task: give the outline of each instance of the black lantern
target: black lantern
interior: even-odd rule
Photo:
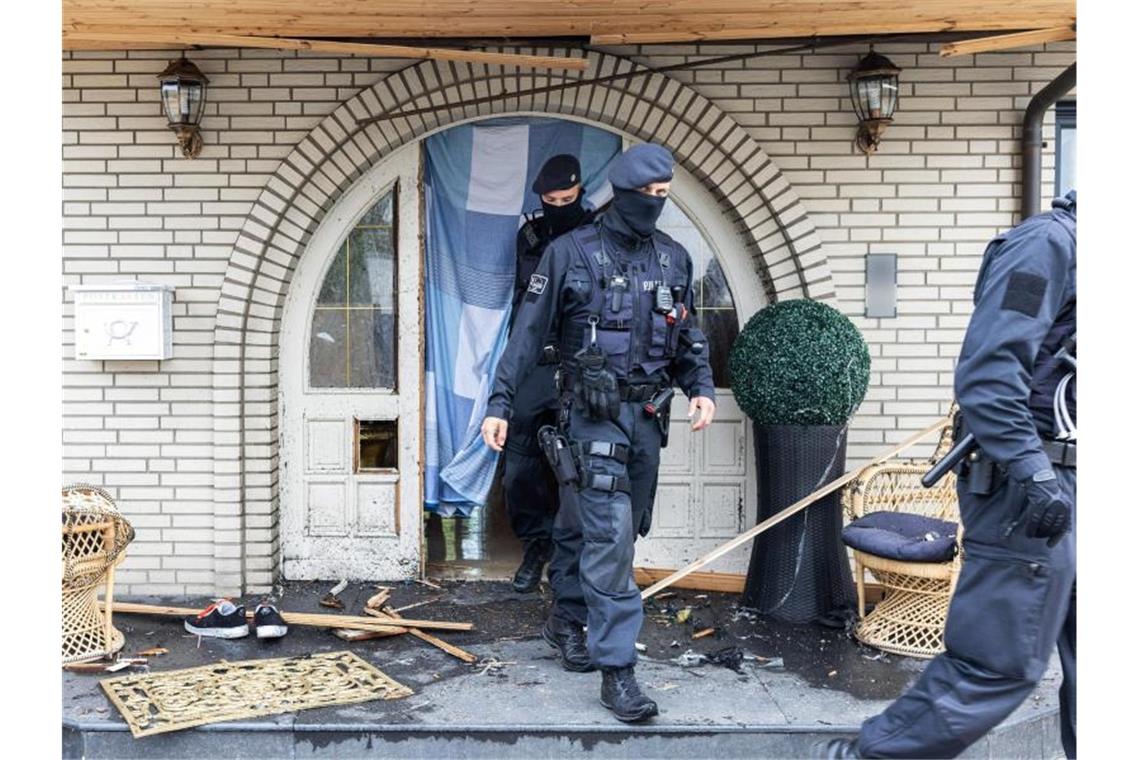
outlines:
[[[861,60],[856,69],[848,75],[851,98],[860,121],[854,144],[868,156],[875,151],[887,126],[891,123],[898,99],[898,76],[901,70],[886,57],[874,52],[873,47],[870,53]]]
[[[203,112],[208,78],[191,62],[183,57],[170,63],[158,77],[160,81],[160,97],[169,126],[175,133],[184,158],[198,157],[202,147],[202,140],[198,126]]]

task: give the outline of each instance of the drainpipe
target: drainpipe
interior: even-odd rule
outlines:
[[[1040,196],[1042,156],[1042,126],[1045,112],[1076,85],[1076,63],[1073,63],[1033,97],[1026,109],[1023,122],[1022,145],[1022,192],[1021,215],[1022,221],[1040,212]]]

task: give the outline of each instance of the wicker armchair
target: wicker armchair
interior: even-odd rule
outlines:
[[[959,516],[954,474],[950,473],[932,489],[925,489],[919,479],[952,445],[953,408],[948,416],[935,453],[928,459],[895,460],[869,466],[843,491],[842,502],[849,519],[854,520],[871,513],[885,511],[913,513],[958,524],[957,551],[948,562],[911,562],[888,558],[853,549],[860,619],[855,629],[855,637],[862,642],[892,653],[930,659],[945,650],[943,635],[950,600],[960,572],[962,551],[962,529]],[[883,586],[884,596],[870,614],[865,614],[865,570]]]
[[[64,664],[97,659],[118,652],[124,644],[123,634],[112,626],[112,606],[115,568],[125,557],[124,550],[134,536],[133,528],[119,513],[110,497],[96,486],[74,485],[62,489],[62,660]],[[97,593],[100,586],[105,586],[105,610],[98,606]]]

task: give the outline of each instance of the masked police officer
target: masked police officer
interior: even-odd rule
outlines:
[[[957,487],[964,529],[964,561],[948,616],[945,634],[946,652],[931,662],[914,687],[883,713],[864,722],[858,741],[834,740],[827,747],[830,757],[954,757],[1009,715],[1035,689],[1057,644],[1064,675],[1060,693],[1062,741],[1067,758],[1076,755],[1076,624],[1075,567],[1076,413],[1075,397],[1076,259],[1076,191],[1054,201],[1051,211],[1029,219],[991,242],[985,253],[975,290],[975,311],[968,326],[955,375],[955,390],[967,430],[980,447],[964,461]]]
[[[514,400],[511,434],[505,446],[503,478],[507,510],[512,530],[525,546],[523,559],[513,578],[513,590],[522,593],[532,591],[538,586],[544,566],[551,558],[553,547],[551,536],[554,515],[558,504],[558,488],[538,446],[537,430],[556,421],[558,405],[554,374],[558,360],[556,335],[548,338],[536,363],[520,380]],[[541,197],[542,214],[529,217],[519,231],[516,240],[517,262],[511,324],[512,333],[529,282],[548,243],[558,236],[592,220],[593,214],[584,209],[581,171],[578,159],[571,154],[553,156],[543,165],[533,183],[532,190]]]
[[[674,382],[690,397],[689,413],[694,431],[708,426],[715,412],[713,381],[701,335],[692,318],[692,264],[684,248],[654,227],[666,201],[673,170],[672,155],[661,146],[642,143],[613,161],[608,175],[614,190],[613,203],[599,220],[552,241],[529,282],[513,337],[500,360],[482,431],[489,446],[499,450],[514,432],[507,434],[520,377],[540,355],[545,337],[555,330],[560,350],[560,434],[546,428],[542,442],[560,483],[566,486],[554,527],[555,553],[549,571],[555,601],[543,635],[558,650],[563,667],[570,671],[603,670],[601,702],[623,721],[641,721],[657,714],[657,705],[642,693],[634,677],[635,645],[644,612],[632,571],[635,536],[647,533]]]

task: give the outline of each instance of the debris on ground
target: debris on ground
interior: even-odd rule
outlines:
[[[319,602],[320,606],[337,609],[345,609],[345,605],[338,595],[346,588],[348,584],[347,580],[341,579]]]
[[[169,649],[162,647],[153,647],[148,649],[138,652],[137,656],[146,658],[147,657],[161,656],[169,653]]]
[[[434,589],[438,590],[442,590],[442,586],[430,580],[426,579],[416,579],[416,583],[427,586]]]
[[[692,611],[692,607],[686,607],[677,613],[675,619],[677,623],[683,624],[691,617]]]
[[[700,630],[694,633],[692,637],[694,639],[700,639],[711,635],[716,632],[716,628],[712,627],[708,627]]]
[[[480,668],[479,675],[498,674],[498,671],[508,666],[518,664],[514,661],[501,661],[493,657],[489,657],[479,661],[476,666]]]
[[[635,642],[635,647],[636,651],[642,653],[647,652],[647,646],[640,642]]]
[[[385,586],[377,586],[378,593],[369,598],[365,603],[365,607],[375,609],[380,609],[387,604],[392,592],[392,588]]]

